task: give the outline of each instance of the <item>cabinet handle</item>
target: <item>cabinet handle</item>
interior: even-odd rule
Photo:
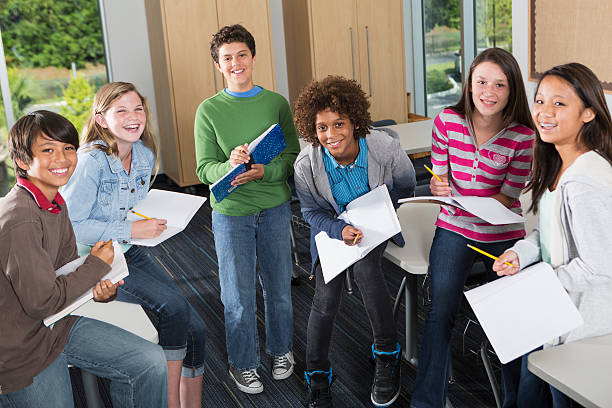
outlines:
[[[369,35],[369,31],[368,26],[365,26],[366,34],[367,55],[368,75],[369,91],[369,95],[371,98],[372,94],[372,80],[371,75],[370,54],[370,48]]]
[[[216,77],[216,72],[215,74],[216,67],[214,61],[211,61],[213,69],[212,73],[213,75],[213,79],[215,91],[215,94],[218,93],[218,89]]]
[[[354,47],[353,32],[352,27],[349,27],[350,36],[351,42],[351,50],[352,70],[352,79],[355,80],[355,64],[354,51]]]

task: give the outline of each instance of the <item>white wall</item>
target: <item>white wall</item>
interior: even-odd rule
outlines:
[[[134,83],[138,89],[150,102],[153,115],[157,117],[154,88],[145,11],[144,0],[119,1],[115,0],[101,0],[108,45],[109,79],[113,81],[122,81]]]
[[[528,99],[531,105],[535,91],[536,83],[528,80],[529,66],[528,62],[529,54],[529,21],[530,23],[528,1],[512,1],[513,44],[513,54],[517,60],[521,68],[525,85]],[[612,106],[612,94],[606,94],[606,100],[609,107]],[[551,27],[551,29],[558,29],[558,27]]]

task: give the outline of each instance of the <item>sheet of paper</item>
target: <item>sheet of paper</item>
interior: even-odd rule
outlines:
[[[130,274],[120,245],[115,241],[113,241],[114,255],[111,271],[104,276],[101,280],[109,279],[112,283],[116,283]],[[50,316],[44,319],[44,324],[48,326],[54,323],[70,313],[91,299],[93,299],[92,287],[68,306],[57,313]],[[56,276],[65,275],[74,271],[83,264],[87,256],[87,255],[78,258],[56,270]]]
[[[540,346],[582,325],[584,321],[550,265],[545,263],[539,263],[523,270],[515,275],[504,277],[466,292],[465,295],[488,338],[500,361],[504,364],[531,351]]]
[[[517,223],[523,223],[526,221],[524,217],[513,212],[498,201],[490,197],[462,196],[455,197],[433,196],[420,196],[418,197],[405,198],[398,200],[401,203],[408,203],[412,202],[423,203],[445,204],[450,205],[471,213],[485,221],[493,225],[499,225]]]
[[[180,193],[171,191],[152,189],[147,195],[133,210],[150,218],[158,218],[167,220],[167,228],[160,236],[150,239],[132,239],[130,244],[146,246],[155,246],[176,234],[184,230],[193,217],[206,200],[206,197]],[[126,219],[136,221],[144,219],[136,214],[130,213]]]
[[[325,282],[329,282],[344,270],[365,256],[377,246],[401,231],[401,227],[389,195],[386,185],[382,185],[349,203],[346,210],[339,217],[353,226],[362,230],[363,234],[362,240],[358,245],[352,246],[346,245],[342,240],[332,239],[323,231],[316,235],[315,239]]]

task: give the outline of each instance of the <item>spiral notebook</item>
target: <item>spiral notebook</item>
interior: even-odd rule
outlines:
[[[279,124],[273,124],[263,133],[249,144],[248,151],[251,156],[253,164],[267,164],[279,154],[286,146],[286,142],[283,133]],[[241,164],[232,169],[216,182],[210,186],[210,190],[213,194],[218,203],[220,202],[232,192],[236,190],[240,186],[232,186],[231,183],[237,176],[247,171],[247,165]]]

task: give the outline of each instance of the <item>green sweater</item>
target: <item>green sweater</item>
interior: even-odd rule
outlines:
[[[282,129],[287,146],[278,156],[265,166],[263,179],[246,183],[226,197],[220,204],[211,193],[210,198],[211,207],[216,211],[225,215],[238,216],[252,215],[264,209],[273,208],[287,201],[290,197],[290,189],[286,179],[293,173],[293,164],[300,149],[292,114],[288,103],[285,98],[276,93],[263,89],[260,93],[251,97],[235,97],[228,94],[223,90],[200,104],[197,110],[194,129],[197,166],[196,173],[202,182],[210,185],[217,181],[232,168],[229,162],[230,153],[236,146],[253,141],[272,124],[279,123]]]

